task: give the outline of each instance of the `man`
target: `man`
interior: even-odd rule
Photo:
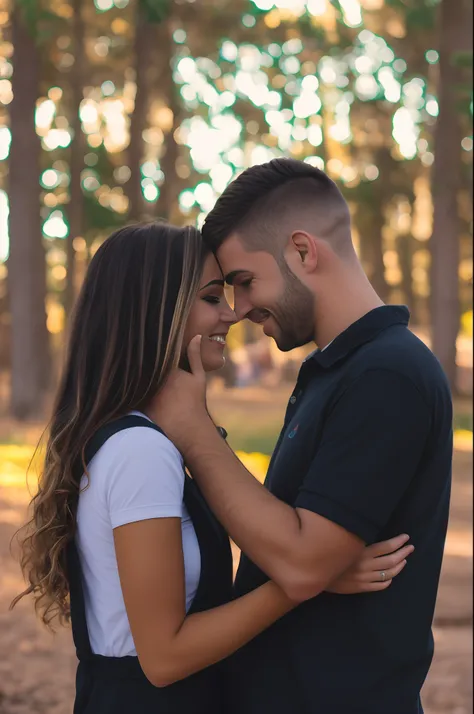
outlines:
[[[227,188],[204,223],[203,236],[215,252],[228,283],[234,286],[236,315],[259,323],[284,352],[314,340],[319,348],[302,365],[263,487],[253,478],[218,435],[205,407],[205,378],[200,365],[198,340],[189,348],[192,373],[176,373],[158,399],[153,415],[182,451],[188,465],[217,516],[243,552],[235,584],[237,597],[271,578],[296,602],[310,598],[231,658],[233,712],[247,714],[421,714],[419,694],[431,662],[433,647],[431,628],[448,518],[452,448],[452,408],[448,385],[435,357],[408,329],[407,308],[383,305],[363,272],[352,243],[349,210],[338,188],[324,173],[299,161],[278,159],[245,171]],[[416,549],[402,574],[384,592],[346,597],[323,592],[328,584],[353,562],[366,544],[404,532],[409,534]]]

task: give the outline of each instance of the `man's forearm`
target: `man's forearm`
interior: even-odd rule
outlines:
[[[312,508],[293,508],[272,495],[256,481],[227,446],[219,434],[206,410],[205,399],[205,375],[200,358],[200,335],[189,344],[188,353],[192,374],[176,369],[150,403],[147,413],[165,432],[183,454],[185,462],[199,483],[210,505],[230,535],[246,554],[273,580],[280,586],[291,601],[301,601],[316,595],[341,574],[361,556],[364,545],[362,540],[339,524],[319,514]]]
[[[297,556],[301,549],[297,546],[301,535],[299,517],[295,510],[272,495],[253,477],[219,435],[211,421],[202,419],[197,423],[191,439],[183,448],[186,464],[197,481],[210,506],[233,540],[270,578],[285,588],[285,584],[293,579],[290,570],[298,568]]]
[[[282,502],[271,494],[253,477],[218,433],[212,421],[209,419],[200,421],[193,432],[191,444],[185,446],[184,452],[185,462],[196,479],[209,505],[236,544],[273,579],[274,561],[286,560],[288,552],[293,548],[292,541],[296,541],[299,536],[300,523],[295,509]]]

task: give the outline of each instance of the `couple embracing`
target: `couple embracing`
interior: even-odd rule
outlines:
[[[65,369],[51,421],[44,467],[22,542],[22,565],[28,584],[24,594],[32,594],[43,621],[70,619],[78,658],[74,714],[421,714],[420,692],[433,655],[432,622],[448,517],[452,448],[452,408],[448,384],[434,355],[409,331],[406,307],[384,305],[371,287],[352,245],[349,208],[335,184],[321,171],[295,160],[278,159],[246,170],[226,189],[205,221],[202,236],[195,229],[156,224],[125,227],[103,243],[91,261],[76,307]],[[246,318],[258,323],[283,352],[314,341],[318,348],[302,363],[263,487],[245,469],[214,424],[206,406],[206,374],[223,366],[226,335],[234,322]],[[243,551],[234,583],[229,536]],[[227,305],[224,283],[234,286],[234,308]]]

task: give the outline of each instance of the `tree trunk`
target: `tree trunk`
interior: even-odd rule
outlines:
[[[371,278],[371,282],[378,296],[386,303],[389,298],[389,287],[385,277],[385,269],[383,253],[383,232],[385,225],[384,205],[380,202],[375,202],[372,206],[372,224],[370,233],[366,237],[370,244],[370,248],[373,270]]]
[[[399,262],[402,275],[402,288],[405,301],[410,310],[412,322],[417,323],[417,307],[414,294],[412,272],[413,268],[412,257],[412,236],[409,234],[403,234],[398,237],[398,250]]]
[[[383,260],[383,229],[385,225],[384,207],[381,196],[377,195],[376,199],[364,202],[359,200],[354,219],[360,238],[360,258],[369,279],[375,291],[384,302],[388,301],[389,295],[389,287],[385,277],[385,268]]]
[[[11,319],[12,364],[11,385],[11,408],[13,416],[21,420],[41,415],[45,393],[48,386],[51,368],[45,306],[46,288],[46,268],[40,218],[39,156],[40,152],[40,142],[35,130],[35,113],[39,82],[40,58],[34,41],[24,25],[17,5],[12,16],[12,39],[14,48],[12,85],[14,96],[10,111],[12,138],[9,165],[9,190],[10,208],[9,229],[11,242],[8,272]]]
[[[179,125],[179,104],[177,94],[178,90],[174,81],[171,63],[173,51],[173,46],[171,34],[172,30],[172,23],[168,20],[164,20],[158,27],[158,46],[160,50],[160,72],[159,85],[162,89],[164,98],[173,114],[173,125],[165,137],[160,158],[160,165],[165,177],[161,187],[157,208],[157,212],[160,218],[172,222],[177,222],[180,218],[177,200],[179,192],[176,170],[176,164],[179,154],[179,148],[175,139],[175,132]]]
[[[397,238],[397,248],[400,267],[402,275],[402,285],[405,301],[411,312],[411,319],[414,324],[417,324],[417,308],[413,284],[413,237],[411,231],[411,221],[409,232],[399,234]],[[413,204],[412,206],[412,214],[413,212]]]
[[[138,2],[137,11],[137,20],[134,46],[136,81],[136,93],[133,112],[130,127],[129,164],[131,175],[126,185],[129,202],[129,218],[138,222],[142,216],[144,208],[144,202],[141,185],[141,167],[143,156],[143,133],[146,128],[148,103],[148,78],[151,62],[151,51],[156,40],[155,27],[147,21],[146,13],[140,2]]]
[[[391,168],[389,151],[385,147],[374,149],[373,160],[374,164],[379,167],[380,175],[373,183],[360,186],[356,194],[356,209],[354,219],[360,238],[360,258],[369,279],[375,291],[384,302],[388,302],[390,295],[390,287],[387,282],[385,273],[383,235],[386,219],[385,213],[391,190],[390,184]]]
[[[69,318],[76,297],[76,259],[74,245],[75,238],[82,236],[84,208],[81,181],[81,176],[84,160],[84,150],[85,144],[79,112],[83,97],[84,31],[84,24],[81,12],[82,0],[73,0],[73,41],[75,61],[71,71],[71,77],[70,81],[71,89],[73,114],[71,124],[73,132],[73,139],[71,143],[70,166],[70,173],[69,234],[66,245],[66,256],[67,274],[64,298],[64,305],[67,319]]]
[[[456,106],[458,101],[457,90],[460,80],[460,71],[453,63],[453,54],[462,49],[461,42],[471,13],[466,0],[442,0],[439,21],[439,48],[440,52],[438,98],[439,104],[439,114],[435,131],[434,149],[435,159],[433,168],[432,185],[434,208],[433,231],[431,241],[432,262],[431,277],[431,298],[432,346],[446,373],[452,388],[456,389],[456,342],[459,329],[459,280],[460,228],[457,202],[461,178],[461,150],[462,130],[460,114]]]

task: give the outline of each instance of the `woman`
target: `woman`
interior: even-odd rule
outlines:
[[[224,296],[222,276],[214,257],[206,253],[197,230],[156,224],[125,227],[106,240],[92,259],[79,298],[73,323],[66,366],[54,409],[44,467],[23,544],[22,567],[30,585],[16,600],[31,592],[45,624],[56,614],[62,620],[71,619],[79,662],[75,714],[225,714],[225,671],[219,663],[296,605],[272,582],[237,600],[231,601],[232,561],[228,538],[206,505],[192,479],[185,472],[180,454],[155,424],[144,416],[147,406],[176,365],[186,366],[185,348],[194,335],[202,334],[202,360],[207,372],[222,367],[226,334],[236,319]],[[411,547],[399,550],[386,583],[375,583],[373,575],[389,564],[385,558],[373,559],[387,550],[384,543],[367,549],[362,561],[332,586],[337,593],[384,589],[403,567]]]

